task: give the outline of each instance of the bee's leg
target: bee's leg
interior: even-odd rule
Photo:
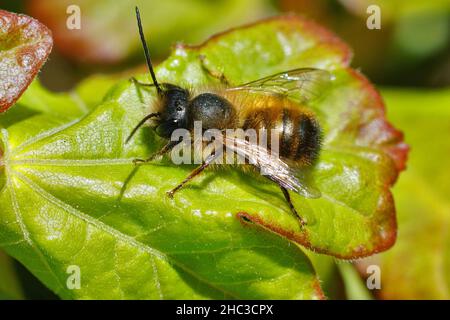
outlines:
[[[230,86],[230,84],[228,80],[222,72],[220,72],[214,71],[208,68],[205,63],[206,58],[205,55],[200,55],[199,57],[200,59],[202,68],[212,77],[219,79],[221,82],[228,86]]]
[[[287,189],[282,186],[280,186],[280,187],[287,202],[290,208],[292,213],[297,217],[302,227],[306,225],[306,221],[299,215],[294,206],[291,200],[290,195]]]
[[[171,190],[167,192],[168,197],[173,198],[174,194],[179,190],[187,183],[191,180],[198,175],[208,167],[221,153],[216,154],[210,154],[205,160],[202,164],[195,169],[180,183],[174,188]]]
[[[171,151],[170,150],[174,147],[179,143],[181,142],[177,141],[169,141],[162,149],[155,153],[154,153],[151,155],[146,159],[133,159],[133,164],[138,165],[146,163],[151,161],[155,159],[156,157],[161,156]]]
[[[132,77],[128,80],[131,82],[136,85],[147,87],[152,87],[155,85],[152,83],[145,83],[138,81],[135,77]]]

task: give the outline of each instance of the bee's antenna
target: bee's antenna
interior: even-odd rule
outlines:
[[[159,112],[155,113],[152,113],[144,117],[134,128],[131,132],[129,136],[127,138],[125,142],[127,144],[134,135],[139,128],[149,119],[153,117],[157,117],[161,115],[160,114]]]
[[[139,30],[140,37],[144,51],[147,65],[149,69],[153,82],[153,83],[156,88],[159,95],[161,95],[162,91],[161,87],[157,81],[156,76],[154,72],[150,57],[149,50],[145,38],[142,26],[139,8],[136,5],[135,9],[136,13],[136,17]]]

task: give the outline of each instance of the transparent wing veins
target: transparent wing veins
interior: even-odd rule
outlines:
[[[332,78],[331,74],[326,70],[311,68],[301,68],[279,73],[240,85],[226,89],[229,91],[244,91],[278,95],[289,97],[302,102],[313,100],[319,97]]]

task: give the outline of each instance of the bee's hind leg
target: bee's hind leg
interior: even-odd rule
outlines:
[[[286,200],[290,208],[292,213],[297,217],[302,227],[306,225],[307,224],[304,218],[301,217],[296,210],[291,200],[290,194],[289,193],[287,189],[282,186],[280,186],[280,190],[281,189]]]

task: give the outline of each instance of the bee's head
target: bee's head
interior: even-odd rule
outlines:
[[[158,96],[162,104],[161,107],[161,112],[152,113],[143,118],[134,128],[126,140],[127,143],[136,132],[147,120],[155,118],[155,128],[158,135],[165,138],[170,138],[173,131],[179,128],[186,128],[187,110],[189,96],[189,92],[187,90],[175,85],[166,83],[160,85],[158,82],[152,65],[148,48],[143,31],[140,15],[138,7],[135,7],[138,28],[144,51],[145,56],[149,71],[153,81],[152,85],[156,88]]]
[[[162,101],[162,110],[157,121],[156,131],[158,135],[165,138],[169,138],[174,130],[187,127],[187,110],[189,98],[189,91],[173,84],[163,84],[160,94]]]

